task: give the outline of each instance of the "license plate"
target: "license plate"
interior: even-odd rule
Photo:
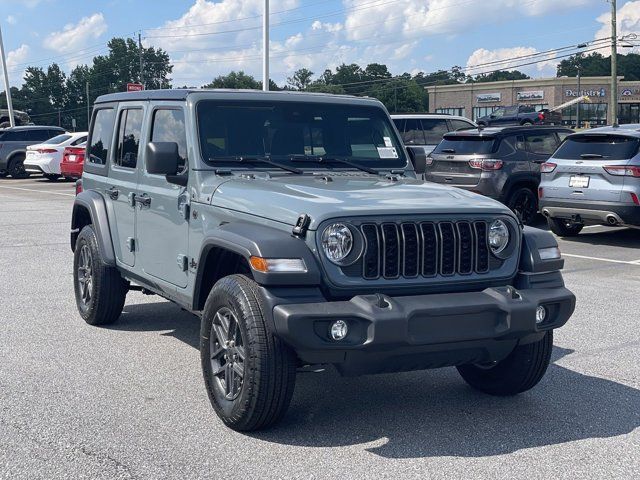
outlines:
[[[569,185],[572,188],[588,188],[589,184],[590,178],[589,176],[578,175],[570,176]]]

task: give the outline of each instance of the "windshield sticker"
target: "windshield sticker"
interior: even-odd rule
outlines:
[[[378,153],[380,158],[383,159],[398,159],[398,155],[395,147],[377,147]]]
[[[387,136],[383,137],[384,141],[386,147],[392,147],[393,145],[390,137],[385,137]]]

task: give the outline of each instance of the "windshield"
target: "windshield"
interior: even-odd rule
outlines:
[[[41,143],[46,144],[55,145],[60,144],[72,138],[71,135],[62,134],[49,139]]]
[[[455,135],[457,136],[445,136],[438,146],[434,149],[433,153],[438,154],[457,154],[461,155],[478,154],[486,154],[493,153],[496,149],[496,139],[492,137],[485,137],[471,136],[467,137]]]
[[[638,152],[639,144],[640,140],[636,138],[613,135],[582,135],[567,138],[554,155],[554,158],[558,158],[572,160],[587,160],[591,159],[596,160],[600,159],[617,160],[629,159],[635,156]]]
[[[230,161],[230,157],[269,157],[283,164],[288,164],[297,168],[318,168],[318,164],[300,164],[300,157],[318,157],[343,159],[365,166],[377,168],[404,168],[406,164],[405,154],[384,111],[376,107],[321,103],[245,101],[220,101],[206,100],[200,102],[197,108],[199,139],[204,160],[217,165],[224,164],[229,167],[237,168],[239,163]],[[335,168],[355,168],[344,163],[333,163]],[[264,165],[255,164],[260,167],[269,168]]]

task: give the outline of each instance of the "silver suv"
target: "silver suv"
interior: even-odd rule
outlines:
[[[551,230],[558,235],[567,236],[577,235],[582,229],[584,225],[591,224],[640,226],[640,124],[612,127],[604,127],[570,135],[547,162],[541,166],[542,178],[539,191],[541,213],[548,219]]]
[[[465,117],[445,114],[393,114],[391,117],[402,138],[405,145],[410,146],[422,146],[428,155],[440,142],[446,133],[464,129],[474,128],[477,125]]]

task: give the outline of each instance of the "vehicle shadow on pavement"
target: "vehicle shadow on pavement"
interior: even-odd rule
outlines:
[[[637,249],[640,245],[640,230],[628,228],[613,228],[603,231],[589,232],[588,230],[584,230],[578,235],[569,239],[573,243],[578,243],[602,246],[610,246]]]
[[[453,369],[351,378],[343,378],[332,372],[299,375],[293,402],[282,423],[269,431],[252,434],[258,439],[281,444],[312,447],[335,447],[371,443],[367,450],[383,457],[394,458],[438,457],[442,456],[481,457],[505,454],[528,448],[565,443],[583,439],[612,437],[629,433],[640,426],[640,391],[613,381],[581,374],[564,367],[552,364],[540,384],[532,390],[515,397],[492,397],[475,391],[466,385]],[[570,354],[571,350],[555,347],[553,361]]]

